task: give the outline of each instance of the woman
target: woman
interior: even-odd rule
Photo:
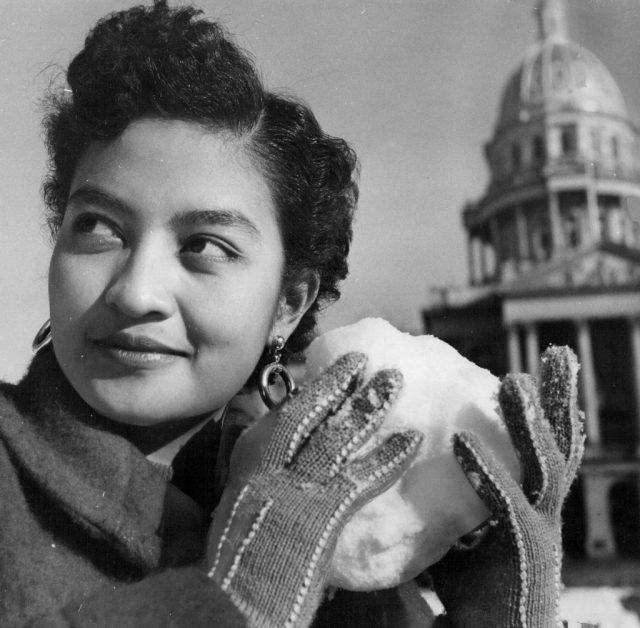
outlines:
[[[338,295],[337,282],[346,275],[352,213],[356,201],[355,158],[347,144],[324,134],[306,106],[264,91],[253,65],[216,24],[203,20],[193,8],[170,9],[164,1],[109,16],[98,24],[68,69],[68,88],[50,98],[45,124],[52,168],[43,188],[55,243],[50,266],[50,323],[40,332],[34,361],[20,385],[3,387],[3,531],[1,535],[2,625],[23,625],[29,621],[113,625],[158,625],[169,618],[180,625],[238,623],[244,598],[235,591],[251,564],[245,560],[230,587],[224,557],[235,548],[223,526],[217,538],[206,539],[211,514],[221,493],[230,445],[238,431],[237,416],[222,417],[229,401],[260,374],[270,361],[285,363],[309,343],[320,306]],[[318,386],[297,397],[280,421],[290,431],[338,388],[337,399],[357,404],[361,358],[338,364]],[[391,442],[379,463],[400,467],[416,445],[409,437]],[[400,388],[395,373],[382,373],[369,384],[384,405]],[[349,413],[369,431],[383,415],[383,409],[361,405]],[[359,487],[360,499],[385,487],[393,473]],[[305,618],[316,607],[323,588],[315,585],[305,599]],[[344,437],[326,429],[310,442],[344,444]],[[278,529],[259,546],[270,553],[283,543]],[[286,597],[299,583],[277,587],[277,594]],[[198,561],[198,565],[172,572],[161,570]],[[319,541],[306,527],[304,544]],[[256,612],[263,613],[267,603],[261,599]],[[338,412],[336,400],[324,413]],[[263,597],[277,600],[270,589]],[[245,532],[238,523],[230,531]]]
[[[247,461],[236,459],[228,470],[229,451],[242,426],[242,416],[224,411],[233,397],[259,380],[269,402],[269,374],[287,376],[281,365],[304,349],[312,337],[319,307],[338,296],[337,284],[346,274],[352,215],[357,196],[354,154],[343,141],[325,135],[305,105],[265,91],[250,61],[218,27],[190,8],[172,9],[160,0],[152,6],[134,8],[100,20],[68,68],[68,88],[50,98],[45,130],[52,168],[43,188],[55,241],[49,273],[50,321],[38,335],[34,362],[18,386],[3,385],[0,402],[2,525],[0,532],[0,615],[4,626],[64,626],[309,626],[320,604],[316,625],[430,625],[432,616],[411,587],[357,597],[342,593],[323,603],[326,568],[342,525],[358,506],[387,487],[411,458],[421,438],[412,432],[397,434],[362,461],[346,454],[373,433],[402,384],[398,372],[383,371],[362,383],[363,355],[346,355],[315,382],[273,411],[278,427],[228,510],[217,509],[212,526],[209,519],[228,477]],[[575,405],[560,404],[553,434],[544,425],[542,411],[526,411],[538,391],[519,381],[504,388],[503,406],[516,433],[528,419],[550,438],[544,447],[558,450],[554,438],[577,427]],[[473,615],[478,596],[462,599],[456,586],[466,583],[466,573],[456,580],[445,560],[433,575],[455,625],[479,625]],[[562,388],[545,394],[547,414],[556,412],[555,400],[575,399],[575,376],[564,354],[552,358],[552,373]],[[461,437],[470,474],[487,468],[480,446]],[[549,597],[543,577],[526,598],[536,613],[538,596]],[[507,561],[516,590],[524,554]],[[475,568],[504,574],[493,553]],[[527,460],[533,477],[540,475],[540,447]],[[572,474],[556,468],[545,486]],[[548,527],[553,541],[559,526],[554,512]],[[507,558],[511,547],[508,534],[501,545]]]

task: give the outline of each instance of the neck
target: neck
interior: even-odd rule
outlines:
[[[115,421],[109,420],[109,431],[122,437],[129,441],[146,456],[165,447],[193,428],[209,419],[213,419],[220,415],[220,411],[212,412],[192,417],[164,422],[158,425],[144,426],[126,424]]]

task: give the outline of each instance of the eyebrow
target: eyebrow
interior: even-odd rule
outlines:
[[[233,209],[216,207],[208,209],[194,209],[179,213],[173,216],[170,221],[170,225],[174,228],[195,226],[204,224],[216,226],[226,226],[239,228],[247,233],[251,237],[258,240],[262,237],[259,229],[252,221],[239,211]],[[114,196],[96,188],[88,186],[77,188],[70,196],[67,203],[84,202],[108,209],[113,209],[124,214],[131,215],[136,212],[130,205]]]
[[[221,208],[216,208],[212,209],[197,209],[191,210],[177,214],[171,219],[170,224],[174,227],[185,227],[196,226],[204,224],[218,226],[226,226],[239,228],[244,231],[251,237],[258,240],[261,238],[260,232],[254,223],[241,213],[233,209]]]

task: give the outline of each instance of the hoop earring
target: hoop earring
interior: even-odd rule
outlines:
[[[275,400],[271,393],[270,386],[275,382],[275,376],[279,376],[282,380],[285,386],[287,396],[296,391],[296,385],[293,376],[287,368],[280,363],[282,351],[286,342],[282,336],[277,336],[272,344],[271,351],[271,362],[262,369],[259,382],[259,392],[262,399],[265,404],[269,409],[273,409],[280,401]]]
[[[52,340],[51,331],[50,319],[48,319],[37,332],[32,342],[32,351],[35,353],[39,352],[41,349],[50,344]]]

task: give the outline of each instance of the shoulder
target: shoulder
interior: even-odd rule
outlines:
[[[14,404],[15,395],[19,385],[5,381],[0,380],[0,407],[4,407],[5,403]]]
[[[19,484],[19,474],[17,460],[12,453],[11,443],[19,439],[21,431],[25,422],[25,418],[17,408],[16,399],[16,385],[0,381],[0,493],[3,497],[2,502],[14,501],[8,497],[13,494],[10,486]]]
[[[18,385],[0,381],[0,444],[3,450],[6,449],[6,440],[10,438],[24,423],[25,418],[18,408],[17,399],[17,395]]]
[[[33,445],[31,418],[20,402],[19,385],[0,381],[0,485],[4,488],[0,488],[0,492],[6,493],[8,483],[13,483],[20,474],[20,470],[23,465],[21,451],[23,449],[31,449]]]

